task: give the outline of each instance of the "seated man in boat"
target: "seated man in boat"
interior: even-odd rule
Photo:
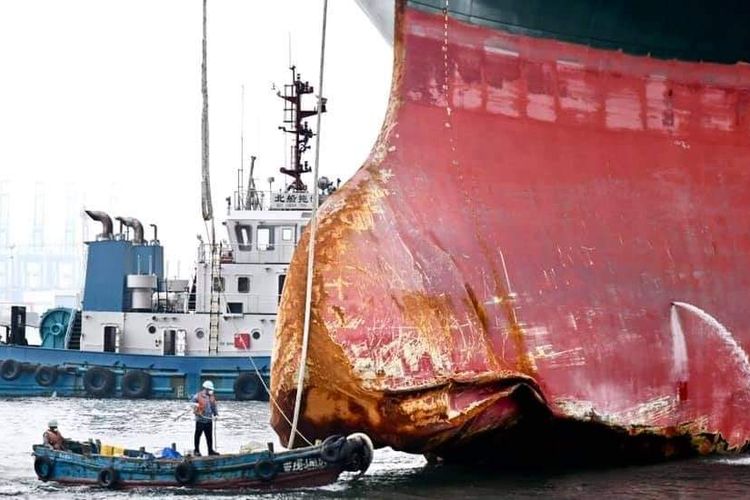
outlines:
[[[57,450],[61,451],[65,449],[63,437],[58,429],[57,421],[55,419],[48,421],[48,429],[44,432],[43,437],[43,442],[44,446]]]
[[[193,411],[194,411],[196,424],[194,438],[194,456],[201,456],[199,449],[201,434],[205,434],[208,448],[208,455],[219,455],[213,448],[213,419],[218,416],[217,402],[214,393],[214,386],[212,381],[206,381],[202,384],[203,389],[193,396],[191,400],[194,404]]]

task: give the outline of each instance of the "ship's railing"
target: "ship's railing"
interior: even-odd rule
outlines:
[[[223,241],[215,245],[215,250],[219,253],[220,261],[226,263],[233,262],[233,251],[230,243]],[[212,254],[212,245],[209,243],[204,243],[201,241],[197,247],[197,252],[196,261],[200,263],[209,262]]]
[[[161,291],[154,294],[153,303],[153,307],[156,312],[165,313],[187,313],[189,310],[189,305],[190,291],[171,291],[167,292]]]
[[[275,314],[277,310],[280,299],[280,295],[274,294],[240,293],[221,293],[222,305],[222,310],[226,315],[252,313]]]
[[[224,293],[220,292],[220,310],[223,315],[262,314],[276,314],[280,299],[280,295],[273,293],[264,294],[258,293],[236,293],[238,292]],[[198,312],[208,312],[209,303],[206,301],[201,300],[197,306]]]
[[[253,242],[255,243],[244,245],[238,245],[236,250],[232,249],[229,243],[224,243],[220,251],[220,261],[223,263],[288,263],[291,259],[296,246],[295,242],[287,242],[261,243]],[[211,245],[203,243],[198,245],[197,258],[197,262],[207,262],[211,254]]]

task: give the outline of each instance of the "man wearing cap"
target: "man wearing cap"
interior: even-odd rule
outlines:
[[[43,437],[43,442],[44,446],[51,448],[54,450],[64,450],[64,439],[59,430],[58,429],[58,422],[54,419],[48,422],[48,429],[44,432]]]
[[[191,400],[194,405],[193,410],[196,422],[194,438],[194,456],[201,456],[199,449],[201,434],[205,434],[208,448],[208,455],[219,455],[213,448],[213,419],[218,416],[217,404],[214,394],[214,386],[212,381],[208,380],[202,384],[202,390],[197,393]]]

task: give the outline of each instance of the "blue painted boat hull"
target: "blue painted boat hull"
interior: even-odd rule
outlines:
[[[279,488],[322,485],[334,482],[344,470],[365,472],[372,460],[372,444],[367,436],[355,434],[345,438],[336,435],[317,445],[276,453],[271,449],[251,453],[174,459],[115,457],[93,454],[74,453],[69,451],[57,451],[38,444],[33,447],[34,467],[40,480],[71,484],[88,484],[111,488],[123,488],[143,486],[182,486],[206,489],[266,488]]]
[[[12,396],[23,397],[56,395],[60,397],[140,397],[158,399],[181,399],[189,397],[199,390],[203,380],[213,380],[218,397],[225,400],[264,400],[268,397],[262,383],[269,384],[270,357],[266,356],[250,358],[244,357],[136,355],[132,354],[110,353],[5,345],[0,345],[0,396]],[[104,391],[92,391],[86,373],[96,366],[112,372],[111,389]],[[132,382],[125,379],[127,373],[132,371],[145,372],[150,382],[149,390],[141,394],[131,387]],[[19,373],[9,373],[8,364],[2,365],[7,360],[13,360],[19,367]]]

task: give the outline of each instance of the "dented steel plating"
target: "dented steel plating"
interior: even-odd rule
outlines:
[[[497,451],[499,445],[518,451],[542,435],[550,451],[589,443],[592,455],[628,449],[636,459],[742,449],[750,436],[750,370],[742,345],[750,340],[750,318],[745,314],[750,242],[744,222],[750,209],[750,70],[749,66],[660,60],[475,26],[438,14],[422,12],[398,3],[393,86],[386,121],[370,158],[355,176],[321,207],[316,246],[311,335],[301,431],[310,437],[364,430],[379,444],[404,450],[472,460]],[[302,329],[307,241],[303,236],[288,273],[277,328],[271,389],[283,412],[292,411]],[[272,423],[284,441],[289,427],[274,408]]]

